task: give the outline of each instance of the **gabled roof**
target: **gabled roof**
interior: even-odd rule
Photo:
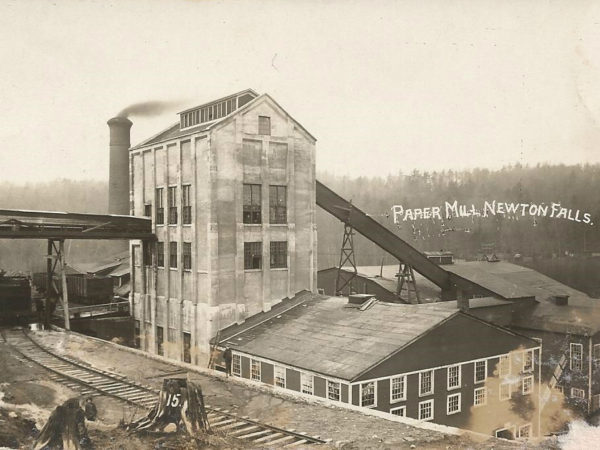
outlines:
[[[282,111],[302,130],[312,139],[316,141],[316,138],[311,134],[267,93],[257,96],[239,108],[233,111],[228,115],[210,122],[206,122],[199,125],[181,130],[180,126],[180,122],[175,123],[157,134],[138,144],[129,149],[132,150],[156,144],[173,139],[199,133],[208,132],[213,129],[218,125],[227,123],[236,115],[245,111],[261,100],[267,98],[271,101]],[[253,90],[249,89],[240,93],[249,92],[256,94]],[[206,103],[208,104],[215,103],[217,100]],[[199,108],[195,107],[182,112]],[[225,99],[231,96],[227,96],[219,100]]]
[[[310,294],[303,301],[288,309],[246,329],[242,324],[237,332],[221,341],[222,345],[246,353],[318,373],[347,380],[351,380],[383,359],[412,342],[420,336],[459,312],[455,309],[437,308],[434,304],[424,305],[392,304],[377,302],[365,311],[345,307],[348,301],[345,297],[329,297]]]

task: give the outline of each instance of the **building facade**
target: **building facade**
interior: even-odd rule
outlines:
[[[539,401],[541,348],[536,341],[483,321],[444,305],[415,305],[375,303],[363,311],[345,305],[346,299],[339,297],[320,297],[307,295],[294,305],[286,305],[281,312],[273,310],[258,323],[229,327],[221,344],[232,349],[232,374],[294,393],[312,396],[331,401],[339,406],[352,405],[398,416],[437,423],[510,439],[537,437],[540,431]],[[472,342],[485,342],[487,345],[474,346]]]
[[[140,347],[146,351],[201,365],[209,355],[209,340],[223,328],[265,310],[301,290],[316,291],[315,158],[315,139],[268,95],[247,90],[182,112],[179,122],[153,137],[130,149],[130,202],[132,215],[152,217],[157,241],[144,247],[141,242],[132,241],[132,309],[140,335]]]

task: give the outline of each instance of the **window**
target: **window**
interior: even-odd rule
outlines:
[[[448,367],[447,380],[448,390],[452,389],[459,388],[461,384],[461,367],[462,366],[458,365]]]
[[[375,381],[360,384],[360,400],[361,398],[360,406],[367,407],[372,407],[376,406]]]
[[[526,350],[523,355],[523,372],[531,372],[533,369],[534,354],[534,350]]]
[[[511,361],[510,354],[506,355],[501,355],[499,361],[498,368],[499,376],[505,376],[510,374],[510,359]]]
[[[160,224],[160,225],[164,224],[164,213],[163,192],[163,188],[157,188],[156,191],[156,224]]]
[[[520,426],[518,430],[518,438],[523,439],[530,438],[531,436],[532,429],[532,425],[530,424],[527,424]]]
[[[487,402],[487,392],[485,387],[481,388],[478,388],[474,390],[474,405],[477,406],[485,405]]]
[[[394,408],[390,410],[390,413],[397,416],[406,417],[406,406],[399,406],[401,407]]]
[[[191,185],[182,185],[182,200],[183,220],[183,224],[191,224],[192,220],[191,213],[192,212],[191,205],[191,199],[190,195],[191,189]]]
[[[273,185],[269,187],[269,200],[270,214],[269,218],[271,224],[287,224],[287,186],[277,186]]]
[[[157,267],[164,267],[164,242],[157,242]]]
[[[476,383],[485,381],[487,374],[487,360],[483,360],[475,362],[474,381]]]
[[[150,204],[145,204],[144,207],[144,216],[147,217],[152,217],[152,205]]]
[[[156,330],[156,338],[157,354],[162,356],[163,354],[164,356],[164,348],[163,344],[164,340],[164,336],[163,327],[157,325]]]
[[[592,407],[591,412],[593,412],[599,409],[600,407],[600,394],[597,394],[592,396]]]
[[[574,343],[570,343],[570,369],[574,371],[582,371],[582,364],[583,348],[582,344]]]
[[[233,354],[232,357],[232,374],[236,376],[241,377],[242,372],[241,371],[241,356],[237,354]]]
[[[448,395],[447,400],[447,415],[449,415],[457,413],[461,411],[461,395],[462,394],[458,393],[456,394]]]
[[[152,264],[152,246],[151,242],[145,241],[144,241],[142,246],[143,252],[143,262],[144,266],[151,266]]]
[[[419,420],[432,420],[433,418],[433,408],[434,400],[432,399],[430,400],[424,401],[419,403]]]
[[[419,395],[421,396],[425,395],[432,394],[434,389],[433,384],[433,370],[428,370],[430,371],[419,372]]]
[[[169,224],[177,224],[178,217],[177,216],[176,192],[177,187],[168,187],[168,195],[169,217]]]
[[[141,349],[141,324],[139,320],[134,320],[134,347],[139,349],[140,347]]]
[[[515,427],[508,427],[510,428],[505,428],[496,430],[495,433],[495,437],[510,440],[514,440],[515,436]]]
[[[261,215],[261,185],[257,184],[243,184],[243,224],[262,224]]]
[[[507,400],[511,398],[511,387],[510,383],[501,383],[499,387],[499,397],[501,401]]]
[[[313,394],[313,376],[309,374],[301,373],[301,392],[307,394]]]
[[[275,385],[279,387],[285,388],[286,386],[286,370],[284,367],[278,366],[274,366],[274,377]]]
[[[600,344],[594,344],[593,347],[593,359],[595,364],[600,364]]]
[[[522,394],[525,395],[531,394],[533,391],[533,376],[528,376],[523,378],[522,383]]]
[[[183,332],[183,361],[187,363],[191,363],[191,334],[186,332]]]
[[[287,241],[282,241],[280,242],[270,242],[270,268],[287,268]]]
[[[585,392],[583,389],[575,388],[571,388],[571,397],[574,398],[581,399],[585,399]]]
[[[251,379],[257,381],[261,381],[261,365],[260,361],[255,360],[251,359],[251,368],[250,366],[251,372]]]
[[[177,268],[177,242],[170,242],[169,245],[169,267],[172,268]]]
[[[336,401],[340,401],[340,383],[327,380],[327,387],[328,391],[327,396],[328,399]]]
[[[191,243],[187,242],[183,242],[183,269],[186,270],[191,270],[192,268],[192,258]]]
[[[262,242],[245,242],[244,245],[244,267],[246,270],[255,269],[261,269],[262,264]]]
[[[258,119],[258,134],[263,135],[270,135],[271,133],[271,126],[270,117],[266,116],[259,116]]]
[[[391,379],[390,386],[391,391],[390,394],[390,401],[392,402],[406,400],[406,376],[398,376],[400,377],[395,377]]]

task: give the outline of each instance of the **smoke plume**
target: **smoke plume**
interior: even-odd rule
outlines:
[[[181,105],[182,101],[147,101],[129,105],[118,113],[118,117],[141,116],[152,116],[157,115]]]

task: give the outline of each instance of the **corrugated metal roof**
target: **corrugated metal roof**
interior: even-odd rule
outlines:
[[[346,308],[347,298],[310,295],[296,306],[226,340],[221,344],[247,353],[326,375],[350,380],[432,328],[457,313],[456,309],[438,308],[434,305],[415,305],[391,304],[378,302],[364,312],[353,308]]]
[[[508,299],[532,297],[534,293],[522,284],[510,279],[509,275],[518,272],[530,270],[513,264],[502,262],[472,261],[468,262],[462,261],[456,261],[451,265],[445,265],[444,269],[471,281],[496,294],[504,298]]]

